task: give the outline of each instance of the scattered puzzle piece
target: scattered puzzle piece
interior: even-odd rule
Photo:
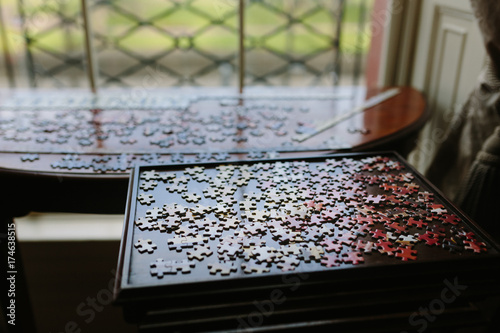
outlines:
[[[164,230],[169,232],[174,231],[180,227],[182,222],[181,221],[177,216],[170,216],[160,221],[158,221],[158,225],[159,224],[161,229],[165,229]]]
[[[135,225],[137,225],[140,230],[154,230],[157,226],[158,225],[156,221],[153,221],[146,217],[142,217],[135,220]]]
[[[319,262],[324,252],[323,248],[322,248],[318,246],[312,246],[308,245],[308,246],[301,248],[301,254],[298,256],[301,258],[307,263],[314,261]]]
[[[20,157],[22,162],[28,162],[26,161],[33,162],[40,159],[39,154],[26,154]]]
[[[266,273],[270,272],[270,270],[265,264],[261,264],[251,263],[253,264],[247,263],[242,263],[241,266],[243,270],[246,274],[250,274],[254,273],[259,274]]]
[[[143,190],[145,191],[149,191],[154,189],[158,184],[156,181],[145,181],[141,183],[139,187]]]
[[[151,220],[153,221],[157,221],[158,219],[162,218],[164,214],[164,210],[161,208],[157,207],[153,207],[153,208],[146,211],[146,217]]]
[[[151,203],[155,202],[154,196],[150,194],[140,194],[138,197],[138,201],[143,205],[151,205]]]
[[[235,244],[226,243],[222,243],[218,245],[218,251],[217,251],[221,258],[226,256],[230,258],[235,258],[235,257],[243,252],[242,246],[239,244],[235,243]]]
[[[377,250],[377,246],[374,242],[358,240],[357,242],[352,244],[353,248],[359,251],[361,250],[364,253],[371,253],[376,250]]]
[[[376,246],[378,251],[382,254],[386,254],[389,256],[393,256],[395,251],[393,245],[393,243],[389,241],[380,240],[374,244]]]
[[[182,195],[182,198],[186,200],[188,202],[196,203],[200,201],[202,197],[194,193],[186,193]]]
[[[437,235],[431,232],[427,231],[425,234],[419,235],[418,239],[425,242],[425,244],[431,246],[436,245],[440,245],[439,240],[440,239],[436,238]]]
[[[207,226],[201,233],[202,236],[207,237],[213,240],[220,237],[221,236],[223,231],[222,227],[218,226]]]
[[[256,259],[259,263],[265,262],[270,263],[277,262],[280,257],[282,256],[275,248],[266,246],[262,246],[262,247],[255,248],[252,252]]]
[[[395,258],[396,257],[401,258],[401,260],[405,261],[412,260],[416,260],[417,258],[417,251],[412,249],[413,248],[406,246],[408,247],[401,247],[396,250]]]
[[[428,251],[451,251],[450,255],[487,252],[488,248],[463,224],[461,219],[440,202],[436,202],[432,194],[421,190],[419,181],[408,172],[401,172],[402,164],[385,157],[330,159],[326,162],[275,162],[251,164],[240,163],[221,165],[215,168],[192,166],[177,172],[146,171],[140,174],[142,191],[155,191],[137,195],[137,214],[146,214],[134,221],[139,229],[171,234],[164,247],[177,252],[175,258],[208,262],[212,274],[228,275],[238,260],[247,260],[242,268],[245,273],[263,273],[278,269],[284,272],[296,270],[302,262],[316,265],[325,269],[345,264],[357,265],[365,260],[364,254],[371,254],[370,260],[382,254],[405,261],[418,260],[415,248],[424,244],[434,247]],[[181,260],[177,269],[160,263],[154,266],[151,275],[175,274],[180,271],[187,273],[192,268],[191,263],[184,267]],[[164,207],[142,207],[138,204],[150,206],[158,198],[160,189],[153,183],[167,181],[169,203],[161,202]],[[154,244],[142,239],[133,245],[142,253],[155,251]],[[205,162],[213,159],[213,153],[197,154],[196,161],[202,158]],[[70,157],[67,162],[76,163],[75,157]],[[193,161],[187,154],[184,159]],[[187,140],[193,139],[186,135]]]
[[[340,265],[343,261],[343,259],[335,254],[327,254],[329,255],[324,255],[321,260],[321,265],[328,267],[335,267]]]
[[[290,244],[292,245],[281,246],[281,252],[285,254],[286,255],[294,255],[298,256],[302,254],[302,247],[301,247],[296,244]]]
[[[146,181],[150,181],[160,179],[160,174],[154,170],[146,170],[148,171],[143,171],[140,176],[140,179],[142,179]]]
[[[418,242],[418,238],[417,238],[413,235],[402,235],[395,241],[397,242],[404,245],[409,245],[414,244]]]
[[[199,246],[194,248],[194,250],[190,251],[187,252],[188,258],[190,260],[196,259],[200,261],[202,261],[207,257],[211,256],[214,253],[208,247],[204,246]]]
[[[485,244],[482,242],[477,241],[473,241],[465,240],[464,243],[466,244],[465,247],[466,250],[472,251],[475,253],[487,252],[486,251],[486,244]]]
[[[337,240],[327,239],[320,243],[324,248],[325,251],[329,253],[332,252],[340,253],[342,250],[344,245],[337,243]]]
[[[137,248],[140,253],[148,252],[150,254],[154,252],[154,251],[157,247],[157,245],[153,243],[150,239],[138,239],[138,242],[134,244],[134,247]]]
[[[238,228],[241,222],[238,218],[234,217],[229,217],[224,220],[220,221],[219,225],[225,230],[236,229]]]
[[[233,262],[221,262],[217,263],[211,263],[207,265],[208,269],[210,270],[210,274],[216,275],[218,272],[222,275],[228,275],[232,272],[236,272],[237,270],[236,264]]]
[[[364,258],[361,252],[348,252],[342,254],[343,262],[346,263],[350,263],[354,265],[356,265],[364,262]]]
[[[171,250],[175,250],[178,252],[182,251],[182,249],[187,248],[191,248],[195,246],[196,245],[200,245],[204,243],[208,242],[208,238],[207,238],[200,236],[191,237],[185,236],[174,236],[174,237],[167,240],[168,245]]]
[[[195,267],[195,263],[186,260],[176,261],[174,260],[164,261],[161,257],[154,262],[150,264],[151,269],[150,270],[151,275],[156,276],[161,279],[166,274],[177,274],[180,270],[184,274],[191,272],[191,269]]]
[[[286,256],[281,258],[280,257],[280,261],[277,265],[277,267],[281,269],[284,272],[290,271],[294,271],[296,267],[300,264],[300,259],[294,256]]]

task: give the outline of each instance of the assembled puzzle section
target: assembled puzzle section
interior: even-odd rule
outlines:
[[[395,155],[355,155],[282,161],[194,165],[186,167],[141,167],[135,175],[136,195],[132,199],[129,235],[134,246],[130,258],[130,283],[171,284],[218,279],[351,268],[360,265],[377,265],[455,259],[497,253],[471,227],[465,219]]]

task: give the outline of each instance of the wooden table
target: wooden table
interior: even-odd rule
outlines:
[[[253,159],[265,157],[307,156],[342,151],[358,151],[388,147],[398,147],[421,127],[426,119],[426,107],[422,95],[414,89],[402,87],[398,95],[348,119],[302,143],[292,140],[297,131],[307,131],[318,125],[317,121],[326,121],[358,106],[366,99],[388,89],[340,88],[248,88],[242,98],[229,88],[175,88],[163,90],[149,90],[145,89],[105,91],[97,97],[80,90],[44,91],[5,90],[0,92],[0,175],[2,211],[2,233],[7,233],[6,226],[13,222],[13,218],[34,211],[45,212],[124,213],[129,173],[136,164],[147,163],[161,164]],[[33,331],[33,322],[29,320],[29,303],[26,299],[18,309],[19,326],[25,325],[26,331]],[[22,275],[22,262],[17,254],[19,297],[26,291]],[[2,304],[7,301],[3,295]]]
[[[372,90],[366,93],[365,89],[340,87],[307,89],[249,88],[242,103],[231,89],[213,88],[185,89],[145,92],[124,91],[103,93],[102,102],[92,103],[92,96],[79,91],[48,92],[2,91],[0,98],[0,180],[9,191],[3,193],[2,200],[11,211],[10,216],[19,216],[31,211],[89,211],[99,213],[123,213],[129,170],[137,163],[171,163],[216,160],[249,159],[249,153],[254,157],[293,156],[303,156],[342,151],[359,151],[400,148],[402,142],[416,132],[426,120],[425,102],[421,94],[412,88],[402,88],[398,95],[348,119],[302,143],[293,141],[297,130],[309,130],[315,121],[324,121],[357,107],[368,97],[373,96],[386,89]],[[29,184],[32,191],[26,191],[23,184]],[[104,106],[108,109],[82,108]],[[180,145],[180,139],[188,142]],[[202,143],[194,143],[201,138]],[[63,106],[72,103],[70,108]]]

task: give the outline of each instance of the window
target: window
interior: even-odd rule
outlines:
[[[237,81],[238,65],[238,0],[88,0],[94,48],[98,67],[98,87],[130,87],[148,85],[157,87],[174,86],[235,86]],[[365,64],[371,41],[370,16],[375,0],[245,0],[245,80],[247,85],[308,86],[357,85],[364,83]],[[1,86],[32,87],[84,87],[88,86],[85,65],[85,38],[80,0],[1,0],[1,34],[2,64]]]

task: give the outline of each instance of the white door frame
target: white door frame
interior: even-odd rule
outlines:
[[[378,83],[381,86],[403,86],[410,85],[416,45],[419,20],[422,0],[389,0],[386,11],[386,28],[384,29],[383,44]]]

